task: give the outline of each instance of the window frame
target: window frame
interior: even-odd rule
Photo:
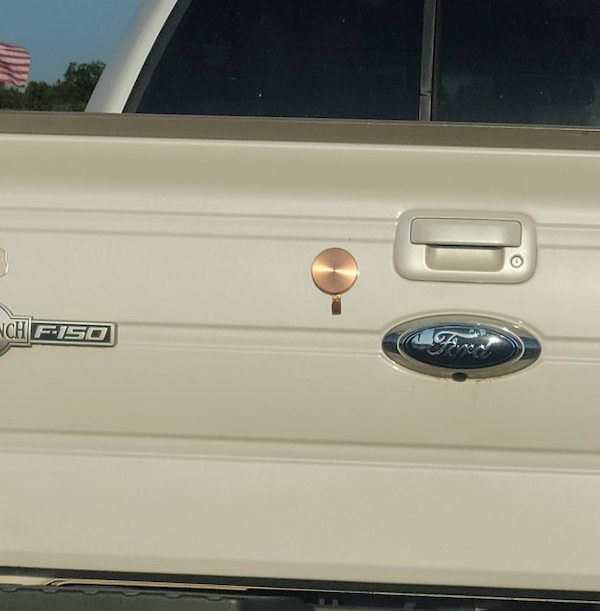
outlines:
[[[138,77],[134,85],[127,101],[123,109],[123,113],[130,114],[138,113],[138,109],[152,77],[167,47],[182,21],[188,9],[194,0],[179,0],[173,9],[150,51],[141,69]]]

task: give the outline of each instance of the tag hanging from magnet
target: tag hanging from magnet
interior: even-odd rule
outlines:
[[[341,296],[354,286],[359,274],[357,262],[348,251],[338,248],[331,248],[321,252],[313,261],[311,273],[314,284],[323,292],[332,296],[331,315],[341,315]]]
[[[333,295],[332,298],[332,304],[331,309],[332,311],[332,315],[341,315],[342,311],[341,299],[341,295]]]

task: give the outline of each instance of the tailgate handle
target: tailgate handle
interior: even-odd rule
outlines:
[[[522,224],[516,221],[504,220],[491,220],[442,218],[438,219],[430,218],[417,218],[412,221],[411,234],[411,243],[416,244],[444,247],[499,248],[520,246],[522,238]]]
[[[397,271],[404,277],[413,280],[461,282],[517,283],[527,280],[535,271],[537,255],[536,227],[531,218],[521,214],[447,212],[433,211],[411,211],[403,214],[399,217],[395,248],[395,263]]]

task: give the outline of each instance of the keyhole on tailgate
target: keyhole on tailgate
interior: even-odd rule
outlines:
[[[331,311],[332,315],[341,315],[341,296],[355,285],[359,273],[358,265],[354,257],[346,250],[339,248],[331,248],[323,251],[314,259],[311,270],[313,282],[323,292],[332,297]]]

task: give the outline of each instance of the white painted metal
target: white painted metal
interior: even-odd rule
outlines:
[[[600,265],[599,153],[570,151],[93,137],[1,135],[0,140],[0,247],[6,249],[12,268],[0,281],[1,301],[15,313],[47,318],[112,321],[120,324],[118,348],[98,351],[47,347],[13,350],[1,359],[0,565],[390,582],[600,590],[600,522],[598,373],[600,365],[600,283],[593,282]],[[529,282],[511,286],[416,282],[402,278],[394,268],[394,243],[398,215],[413,210],[516,210],[536,221],[540,249],[536,272]],[[400,321],[438,312],[475,312],[523,322],[542,338],[544,351],[538,364],[514,376],[475,383],[432,379],[395,367],[381,353],[382,334]],[[348,249],[359,262],[361,277],[344,299],[343,316],[331,317],[329,299],[313,285],[309,269],[316,253],[334,245]]]
[[[598,591],[599,581],[600,518],[595,510],[600,502],[600,472],[480,468],[410,464],[287,460],[164,455],[169,442],[156,440],[154,453],[143,455],[101,455],[92,451],[73,453],[4,453],[0,458],[0,474],[7,494],[2,498],[1,560],[20,566],[160,573],[356,581],[448,585],[462,585]]]
[[[87,106],[86,112],[118,113],[122,112],[149,53],[163,27],[165,22],[178,0],[143,0],[141,7],[113,60],[106,68]]]

